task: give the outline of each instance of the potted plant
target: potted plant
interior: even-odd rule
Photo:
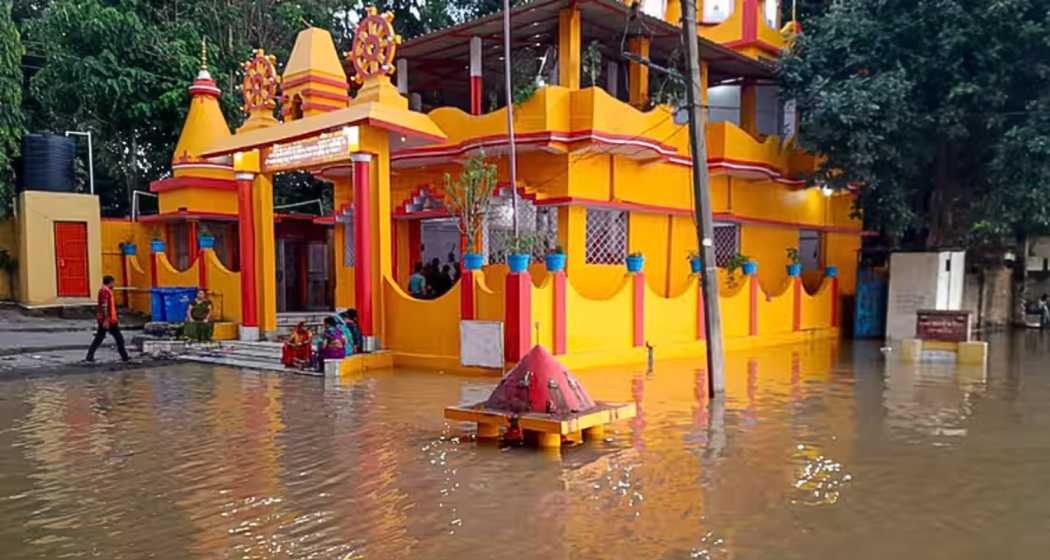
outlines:
[[[199,249],[214,249],[215,243],[215,238],[211,234],[209,227],[205,223],[200,223],[199,228],[198,243]]]
[[[151,237],[150,246],[151,252],[157,253],[166,251],[166,245],[159,227],[154,225],[151,229]]]
[[[566,255],[563,249],[560,245],[556,245],[545,257],[545,265],[549,272],[564,272],[566,265]]]
[[[800,276],[802,268],[800,256],[797,248],[787,248],[786,251],[788,262],[788,264],[786,268],[788,276],[792,277],[796,277]]]
[[[628,254],[626,258],[626,265],[629,273],[638,273],[642,271],[644,264],[644,255],[640,252],[636,251]]]
[[[740,270],[746,276],[754,275],[757,271],[757,264],[748,257],[744,255],[736,254],[729,259],[727,263],[726,268],[728,275],[728,282],[731,287],[735,287],[737,283],[736,271]]]
[[[690,264],[691,274],[700,274],[702,270],[702,265],[699,251],[694,250],[690,250],[688,254],[688,260]]]
[[[122,255],[129,256],[133,256],[137,255],[137,247],[132,236],[129,233],[125,238],[119,245],[120,250]]]
[[[509,240],[506,245],[507,253],[507,263],[511,273],[521,273],[526,271],[532,258],[531,253],[536,241],[530,234],[522,234]]]
[[[825,270],[825,275],[829,278],[836,278],[838,275],[838,266],[827,266]]]
[[[484,261],[476,246],[484,222],[484,218],[491,204],[491,198],[496,185],[496,166],[485,162],[484,151],[479,151],[468,159],[458,178],[454,182],[449,173],[445,173],[446,208],[458,218],[457,222],[460,232],[466,239],[466,253],[463,258],[464,267],[468,270],[479,270]]]

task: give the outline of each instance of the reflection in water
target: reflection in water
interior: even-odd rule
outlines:
[[[445,404],[475,402],[487,396],[495,380],[406,371],[379,373],[338,381],[186,365],[117,374],[51,376],[0,380],[0,546],[4,558],[52,558],[69,556],[191,558],[678,558],[1043,558],[1050,547],[1050,376],[1045,365],[1050,335],[1023,333],[993,342],[990,368],[901,364],[881,354],[878,344],[815,343],[728,356],[727,393],[712,400],[706,394],[706,372],[694,361],[658,363],[651,373],[640,367],[578,372],[591,394],[600,399],[637,402],[639,417],[610,427],[605,441],[574,447],[558,456],[474,441],[471,427],[442,422]]]

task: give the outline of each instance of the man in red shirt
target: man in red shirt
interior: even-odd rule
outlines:
[[[87,354],[86,361],[94,362],[94,354],[103,341],[107,332],[113,336],[115,342],[122,361],[129,362],[129,357],[125,347],[124,339],[119,328],[115,297],[113,292],[114,278],[108,275],[103,278],[103,284],[99,291],[96,315],[98,327]]]

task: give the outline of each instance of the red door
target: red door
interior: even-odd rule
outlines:
[[[55,248],[57,264],[57,284],[59,297],[82,297],[89,296],[88,260],[87,247],[87,224],[82,222],[55,222]]]

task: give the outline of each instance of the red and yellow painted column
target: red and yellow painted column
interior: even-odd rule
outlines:
[[[371,169],[372,155],[367,153],[358,153],[351,156],[353,164],[353,191],[354,219],[353,223],[355,258],[354,276],[355,288],[355,308],[357,309],[362,335],[373,341],[376,333],[374,315],[373,268],[373,235],[375,231],[373,214]]]
[[[511,272],[506,277],[505,306],[505,317],[506,325],[504,333],[504,342],[505,358],[507,362],[515,363],[521,360],[531,348],[531,279],[529,271],[519,273]]]
[[[482,114],[482,100],[483,92],[482,69],[482,38],[475,36],[470,38],[470,63],[469,67],[470,89],[470,110],[471,114],[476,115]]]
[[[256,230],[254,222],[255,215],[252,200],[252,190],[255,174],[251,172],[238,171],[235,176],[238,199],[238,224],[239,256],[242,309],[242,320],[240,328],[240,339],[245,340],[259,340],[256,272],[256,247],[255,240]]]
[[[645,343],[645,335],[644,331],[645,315],[645,277],[643,272],[631,273],[633,288],[633,336],[632,338],[634,347],[642,347]]]

